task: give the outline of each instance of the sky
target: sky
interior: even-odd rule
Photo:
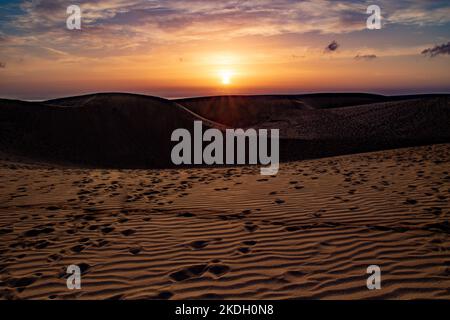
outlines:
[[[368,92],[392,95],[414,93],[450,92],[450,0],[365,1],[297,0],[240,0],[203,1],[195,0],[98,0],[80,1],[54,0],[8,1],[0,0],[0,98],[38,100],[96,92],[133,92],[170,98],[207,95],[236,94],[276,94],[322,92]],[[376,4],[381,8],[382,23],[380,30],[368,30],[366,23],[368,6]],[[67,7],[76,4],[81,8],[81,30],[69,30],[66,25]]]

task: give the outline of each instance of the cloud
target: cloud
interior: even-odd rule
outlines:
[[[387,22],[392,24],[415,25],[421,26],[432,25],[442,25],[450,21],[450,7],[448,3],[446,4],[441,1],[422,1],[422,3],[413,1],[410,5],[401,7],[395,7],[388,11],[390,13],[387,17]]]
[[[325,47],[325,51],[328,52],[332,52],[336,51],[339,47],[340,46],[334,39],[332,42]]]
[[[16,51],[10,56],[32,53],[30,49],[44,47],[70,53],[76,57],[115,56],[140,52],[147,52],[158,47],[199,41],[230,40],[251,36],[266,37],[318,34],[324,36],[350,33],[366,30],[366,9],[371,0],[344,0],[340,1],[326,0],[224,0],[220,1],[188,0],[87,0],[79,1],[82,12],[82,32],[69,32],[66,28],[66,7],[71,3],[66,0],[28,0],[20,2],[20,10],[0,11],[0,42],[3,50],[8,47]],[[436,0],[432,1],[414,0],[396,1],[380,0],[376,2],[382,7],[383,25],[432,26],[450,23],[450,5],[448,0]],[[332,52],[339,48],[329,45],[325,51]]]
[[[448,42],[448,43],[440,45],[437,45],[432,48],[428,48],[422,51],[421,54],[426,55],[430,57],[435,57],[439,55],[450,55],[450,42]]]
[[[356,60],[372,60],[377,58],[378,57],[374,54],[370,54],[362,55],[358,54],[353,58]]]
[[[81,2],[84,27],[101,27],[107,32],[118,32],[119,28],[124,32],[134,33],[141,32],[145,27],[147,32],[163,33],[169,32],[182,41],[188,36],[204,38],[211,34],[231,37],[245,35],[273,35],[291,33],[304,33],[314,31],[325,34],[346,33],[365,29],[366,25],[368,1],[352,0],[337,1],[325,0],[306,0],[302,1],[286,0],[271,1],[267,0],[225,0],[218,2],[211,2],[196,0],[172,0],[168,1],[156,0],[87,0]],[[394,2],[385,0],[379,1],[383,11],[383,17],[386,23],[425,25],[423,24],[441,24],[450,21],[450,5],[443,0],[434,0],[432,6],[423,1],[413,0]],[[21,8],[23,13],[14,19],[13,27],[33,33],[50,29],[64,27],[66,16],[65,9],[68,4],[66,0],[23,1]]]

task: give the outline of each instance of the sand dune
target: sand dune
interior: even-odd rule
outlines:
[[[289,119],[296,111],[303,110],[325,109],[349,107],[350,106],[367,105],[375,103],[390,102],[415,99],[418,100],[442,97],[442,95],[389,96],[359,93],[320,93],[319,94],[285,95],[234,96],[223,96],[190,98],[175,100],[178,103],[185,106],[197,114],[214,121],[234,127],[245,127],[258,125],[259,123],[276,118],[285,118]]]
[[[189,98],[176,100],[178,103],[185,106],[196,113],[206,118],[234,127],[244,127],[253,126],[264,121],[270,120],[274,117],[278,117],[289,116],[290,113],[299,110],[305,110],[328,108],[333,108],[387,101],[389,98],[379,95],[351,93],[344,94],[320,94],[298,95],[271,95],[249,96],[225,96],[209,97]]]
[[[423,96],[389,97],[365,94],[324,94],[281,96],[238,96],[195,98],[171,101],[160,98],[129,94],[105,93],[52,100],[40,103],[0,100],[0,151],[5,154],[27,157],[33,161],[37,160],[83,166],[129,168],[152,168],[171,167],[170,152],[173,145],[170,140],[171,132],[177,128],[192,128],[194,120],[202,120],[205,127],[215,127],[222,129],[229,127],[279,128],[281,137],[280,154],[281,161],[297,160],[436,143],[450,142],[450,101],[448,96]]]
[[[146,96],[122,94],[96,94],[86,96],[55,100],[39,103],[5,100],[0,100],[0,145],[3,152],[51,162],[84,165],[115,167],[156,167],[167,166],[170,160],[171,143],[170,139],[172,131],[178,128],[192,129],[194,120],[203,120],[205,128],[214,124],[193,114],[192,112],[177,104],[164,99]]]
[[[450,100],[448,96],[408,96],[390,97],[361,94],[314,94],[295,96],[240,96],[185,99],[176,101],[197,113],[212,120],[234,126],[261,128],[279,128],[282,140],[280,146],[280,160],[292,160],[307,159],[346,154],[446,142],[450,142]]]
[[[37,102],[0,100],[0,295],[0,299],[218,299],[375,298],[398,299],[423,298],[450,299],[449,220],[450,105],[448,96],[387,97],[363,94],[200,98],[171,101],[155,97],[108,93]],[[280,128],[282,165],[277,176],[261,177],[259,167],[211,168],[157,168],[170,166],[170,134],[177,128],[192,128],[194,120],[203,120],[204,126],[222,129],[230,127]],[[82,273],[82,290],[71,291],[66,288],[66,267],[72,264],[80,266]],[[369,291],[366,286],[366,268],[374,263],[382,269],[382,290]],[[419,145],[427,146],[381,151],[363,154],[357,152]],[[343,154],[353,155],[324,158]]]
[[[437,145],[282,164],[278,176],[262,178],[255,167],[189,169],[175,170],[106,170],[51,168],[44,165],[25,165],[2,160],[0,170],[0,253],[0,299],[59,299],[117,299],[246,298],[250,299],[331,298],[376,298],[399,299],[422,298],[450,299],[449,185],[450,144]],[[78,264],[82,269],[82,291],[66,290],[65,269],[69,264]],[[372,264],[380,265],[382,272],[382,290],[369,291],[366,287],[366,267]]]

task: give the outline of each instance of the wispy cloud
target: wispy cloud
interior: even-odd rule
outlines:
[[[362,55],[358,54],[353,58],[356,60],[372,60],[377,58],[377,55],[373,54],[368,54]]]
[[[325,34],[338,34],[364,30],[366,26],[366,8],[372,2],[367,0],[348,0],[342,1],[320,0],[306,0],[302,1],[286,0],[271,1],[267,0],[228,0],[210,2],[197,0],[170,0],[166,1],[152,0],[86,0],[80,2],[83,16],[82,25],[84,34],[82,40],[85,48],[98,48],[102,50],[107,47],[111,39],[115,39],[116,47],[133,47],[154,44],[202,40],[248,36],[268,36],[314,32]],[[60,44],[63,40],[72,41],[65,30],[66,8],[71,3],[67,0],[35,0],[21,2],[20,13],[8,18],[1,28],[15,37],[32,35],[37,42],[50,37]],[[378,3],[383,9],[383,20],[386,24],[425,25],[434,25],[450,22],[450,4],[443,0],[430,1],[408,0],[395,2],[382,0]]]
[[[422,54],[431,57],[435,57],[439,55],[450,55],[450,42],[448,42],[448,43],[440,45],[437,45],[431,48],[428,48],[422,51]]]
[[[450,6],[448,2],[446,3],[442,1],[408,1],[408,4],[403,4],[402,7],[397,6],[403,1],[396,1],[397,4],[387,17],[388,22],[406,25],[417,25],[421,26],[430,25],[441,25],[450,22]]]

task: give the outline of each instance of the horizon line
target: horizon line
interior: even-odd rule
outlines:
[[[387,97],[398,97],[417,96],[450,95],[450,90],[448,91],[433,91],[427,92],[419,91],[415,91],[393,94],[386,94],[377,92],[363,91],[314,91],[291,93],[282,93],[278,92],[268,93],[241,93],[201,95],[184,96],[186,95],[175,96],[153,95],[155,94],[130,91],[98,91],[69,95],[56,96],[51,98],[39,99],[32,99],[16,98],[0,97],[3,100],[13,100],[31,102],[44,102],[53,100],[66,99],[70,98],[106,94],[120,94],[141,96],[158,98],[172,101],[176,100],[209,98],[220,97],[251,97],[290,96],[319,95],[346,95],[350,94],[361,95],[369,95]]]

